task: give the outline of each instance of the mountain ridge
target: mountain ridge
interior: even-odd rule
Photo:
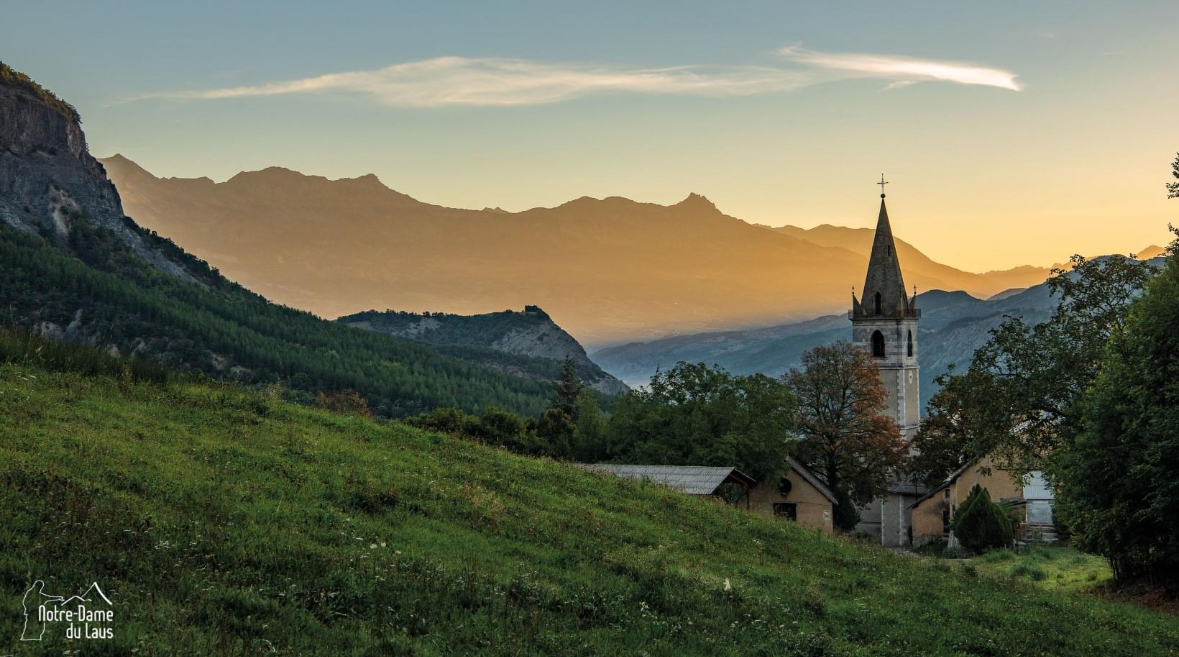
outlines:
[[[283,397],[310,404],[320,396],[352,391],[368,399],[368,408],[383,416],[404,416],[445,406],[477,412],[492,405],[528,415],[540,413],[549,403],[551,384],[560,374],[560,361],[518,356],[477,346],[454,349],[351,328],[269,300],[222,275],[215,267],[125,215],[120,195],[103,164],[90,157],[78,118],[63,110],[68,105],[26,78],[14,78],[5,66],[0,77],[0,273],[0,302],[12,327],[59,341],[92,345],[113,355],[156,360],[175,370],[273,388]],[[124,158],[107,162],[129,178],[151,181],[156,178]],[[305,187],[301,173],[270,171],[258,175],[276,181],[279,196],[294,176]],[[202,191],[215,184],[205,179],[183,183]],[[376,178],[353,181],[352,186],[371,190]],[[245,187],[256,197],[257,186],[247,175]]]
[[[329,179],[292,172],[265,174],[267,184],[249,184],[253,178],[239,174],[222,184],[136,175],[142,168],[121,156],[109,163],[112,177],[135,216],[151,228],[176,240],[268,298],[330,318],[378,307],[472,315],[532,304],[544,307],[579,341],[593,347],[682,333],[771,325],[842,310],[851,287],[861,285],[867,256],[843,245],[818,241],[750,223],[724,213],[704,195],[693,193],[669,206],[612,196],[601,199],[583,196],[553,207],[536,207],[518,212],[450,208],[426,203],[385,186],[378,178]],[[1014,272],[1014,281],[959,271],[975,294],[986,295],[1043,281],[1039,268]],[[945,265],[907,268],[905,279],[925,290],[954,280]]]
[[[592,351],[589,357],[605,370],[632,386],[644,386],[655,371],[669,368],[679,361],[700,362],[718,365],[735,374],[763,374],[778,376],[801,364],[802,354],[813,347],[851,338],[851,324],[845,314],[823,316],[803,321],[735,331],[676,335],[646,342],[633,342]],[[1008,290],[985,299],[975,297],[963,291],[928,290],[917,295],[917,306],[922,312],[918,333],[918,356],[920,364],[920,401],[922,409],[937,389],[935,379],[952,368],[961,371],[968,366],[975,350],[990,338],[990,332],[1010,317],[1019,317],[1031,326],[1049,320],[1059,301],[1051,293],[1046,281],[1026,288]],[[1142,259],[1160,267],[1163,261],[1157,256]],[[1149,247],[1141,252],[1148,255],[1153,250]]]
[[[735,374],[760,373],[777,377],[800,364],[803,352],[815,347],[851,337],[851,326],[845,314],[823,316],[804,321],[746,330],[682,335],[610,347],[592,352],[589,357],[605,370],[632,386],[644,385],[654,371],[669,368],[679,361],[700,362],[718,365]],[[918,294],[917,307],[923,310],[918,335],[918,353],[921,365],[920,386],[922,408],[936,390],[934,379],[952,366],[960,370],[967,365],[974,351],[1005,318],[1017,315],[1032,325],[1047,320],[1055,305],[1045,282],[1000,299],[980,299],[962,291],[932,290]]]

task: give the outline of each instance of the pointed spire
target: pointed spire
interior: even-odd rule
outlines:
[[[883,193],[882,192],[880,209],[861,302],[863,311],[867,315],[891,317],[904,317],[909,309],[909,304],[888,216]],[[880,185],[887,184],[882,177]]]

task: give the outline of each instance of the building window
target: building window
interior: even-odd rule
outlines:
[[[911,329],[908,333],[908,338],[907,351],[908,357],[914,357],[914,350],[913,335]]]
[[[882,314],[882,296],[880,292],[876,292],[874,299],[874,304],[875,314],[879,315]]]
[[[873,333],[871,340],[872,344],[872,356],[879,358],[885,358],[885,341],[882,332],[878,330]]]
[[[792,484],[787,477],[781,477],[779,481],[778,488],[780,494],[785,497],[789,496],[792,489]]]
[[[773,503],[773,513],[775,517],[784,517],[795,522],[797,519],[797,505],[794,503]]]

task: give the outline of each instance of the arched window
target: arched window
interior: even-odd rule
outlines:
[[[879,358],[885,358],[885,340],[882,332],[878,330],[873,333],[871,340],[872,342],[872,356]]]
[[[908,331],[907,346],[907,353],[909,357],[914,357],[914,348],[913,335],[911,330]]]
[[[876,292],[874,299],[875,314],[879,315],[882,314],[882,296],[880,292]]]

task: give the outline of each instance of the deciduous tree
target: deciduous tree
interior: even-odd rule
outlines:
[[[1059,455],[1058,512],[1067,518],[1075,540],[1082,548],[1107,556],[1119,580],[1147,577],[1157,582],[1179,587],[1179,477],[1179,342],[1179,238],[1170,245],[1165,269],[1132,305],[1124,328],[1113,336],[1099,375],[1081,403],[1083,427],[1071,445]]]
[[[1093,382],[1110,339],[1123,325],[1129,305],[1155,272],[1154,266],[1130,256],[1090,259],[1074,254],[1071,270],[1056,269],[1048,282],[1051,293],[1061,300],[1049,321],[1030,327],[1020,318],[1009,318],[993,331],[989,340],[975,352],[968,372],[970,379],[960,383],[964,400],[975,407],[968,411],[982,420],[971,423],[972,451],[994,455],[1023,471],[1051,468],[1050,457],[1078,431],[1077,399]]]
[[[877,367],[869,354],[847,342],[840,341],[828,346],[819,346],[803,355],[803,368],[791,370],[784,378],[798,401],[798,431],[803,439],[798,446],[798,454],[804,462],[824,475],[829,486],[838,493],[845,493],[857,505],[865,504],[885,492],[903,460],[905,446],[897,423],[886,414],[886,391],[878,375]]]
[[[647,389],[636,390],[622,396],[613,406],[609,424],[609,457],[617,461],[652,464],[735,466],[755,478],[775,472],[785,464],[789,437],[794,424],[796,403],[782,382],[763,375],[734,376],[719,368],[681,362],[669,371],[656,373]]]
[[[1001,425],[1005,420],[1004,390],[993,376],[970,371],[955,377],[952,369],[935,380],[939,388],[927,404],[926,411],[912,444],[913,452],[906,465],[906,470],[913,479],[931,487],[938,485],[949,475],[976,458],[983,455],[984,438],[980,437],[980,428]]]

